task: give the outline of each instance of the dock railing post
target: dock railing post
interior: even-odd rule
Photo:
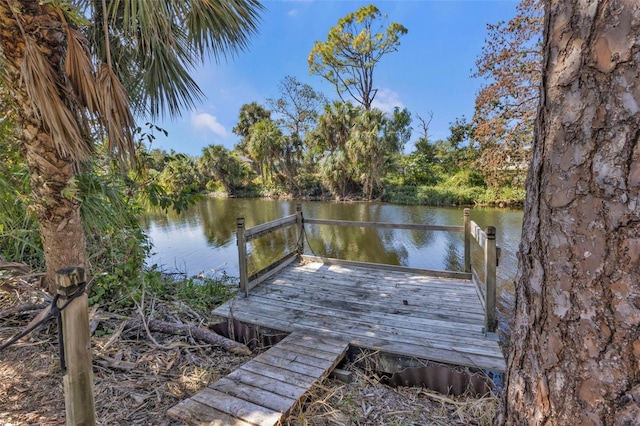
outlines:
[[[471,273],[471,249],[470,220],[470,209],[465,207],[464,212],[464,271],[467,273]]]
[[[304,253],[304,222],[303,220],[302,205],[297,203],[296,207],[296,211],[297,237],[297,250],[298,256],[302,256]]]
[[[96,425],[95,403],[93,387],[93,377],[88,309],[88,297],[85,291],[85,270],[80,267],[69,267],[56,271],[57,297],[57,307],[61,308],[60,315],[60,333],[62,337],[61,363],[66,369],[63,379],[66,419],[66,425]]]
[[[485,301],[486,312],[485,319],[486,324],[485,325],[487,332],[495,332],[497,327],[496,293],[496,272],[497,260],[496,237],[496,228],[492,226],[488,226],[485,231],[487,236],[485,248],[485,282],[486,286]]]
[[[237,218],[237,239],[239,268],[240,290],[248,298],[248,290],[247,262],[247,253],[245,237],[245,218]]]

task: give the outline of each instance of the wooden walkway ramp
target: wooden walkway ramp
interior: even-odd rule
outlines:
[[[168,412],[169,417],[194,425],[225,426],[274,425],[296,404],[315,383],[323,380],[343,358],[349,346],[348,340],[331,338],[302,332],[294,332],[272,348],[259,355],[227,376],[210,385],[204,390],[172,407]]]
[[[213,313],[249,324],[287,332],[304,331],[332,338],[348,339],[351,345],[414,358],[501,372],[505,371],[505,361],[497,340],[484,332],[485,322],[484,309],[475,284],[470,280],[445,278],[394,270],[376,269],[375,263],[360,267],[351,265],[310,262],[289,266],[253,289],[248,297],[239,297],[216,308]]]

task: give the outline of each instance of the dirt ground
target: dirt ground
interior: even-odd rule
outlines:
[[[125,319],[140,318],[140,311],[110,313],[95,305],[91,311],[95,398],[98,425],[180,425],[166,416],[167,410],[183,399],[187,398],[246,362],[253,356],[240,356],[187,337],[148,332],[142,328],[124,328]],[[497,398],[452,398],[421,388],[393,388],[383,385],[374,372],[347,365],[354,378],[349,385],[329,378],[312,389],[305,403],[293,410],[285,425],[490,425],[497,406]],[[55,321],[50,321],[19,342],[0,352],[0,425],[65,425],[64,399]],[[26,291],[13,286],[0,285],[0,345],[23,329],[42,308],[46,296],[37,291]],[[176,302],[153,300],[144,314],[154,318],[186,324],[207,325],[201,316]],[[14,311],[27,305],[37,305],[36,309],[19,312]]]

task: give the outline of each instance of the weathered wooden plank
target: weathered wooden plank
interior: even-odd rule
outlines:
[[[282,413],[261,406],[210,388],[206,388],[196,394],[190,399],[213,408],[224,413],[234,413],[234,416],[246,422],[262,426],[272,426],[281,419]]]
[[[262,425],[275,425],[305,394],[315,382],[327,376],[331,370],[345,354],[348,348],[348,341],[341,339],[333,341],[323,337],[304,336],[298,332],[294,332],[277,345],[192,397],[169,410],[171,416],[181,420],[203,424],[213,421],[224,423],[209,423],[234,425],[237,418],[246,423],[237,423],[243,426],[247,424]],[[325,350],[316,349],[313,357],[309,348],[294,344],[299,341],[307,342],[322,339]]]
[[[278,355],[280,354],[270,353],[271,349],[270,350],[258,356],[254,360],[261,363],[275,366],[285,370],[289,370],[298,373],[310,376],[320,377],[324,373],[325,369],[306,364],[303,364],[290,359],[283,359]]]
[[[413,274],[402,271],[385,270],[377,269],[366,269],[362,267],[357,267],[357,274],[354,274],[354,268],[347,266],[336,264],[327,264],[313,263],[309,264],[297,265],[282,272],[285,274],[289,273],[298,276],[321,278],[326,280],[330,279],[335,279],[337,283],[362,282],[368,282],[373,286],[392,286],[425,291],[427,287],[439,288],[454,291],[464,291],[471,288],[471,277],[462,279],[447,277],[438,277],[427,275]],[[366,281],[368,277],[373,281]]]
[[[354,337],[364,336],[368,339],[405,343],[413,343],[418,342],[426,347],[446,350],[455,345],[459,350],[470,353],[484,353],[492,355],[499,351],[497,343],[482,337],[482,335],[470,336],[443,335],[436,332],[427,333],[420,330],[402,329],[389,325],[380,325],[359,321],[351,320],[347,317],[337,318],[303,310],[273,307],[265,307],[261,302],[260,306],[254,306],[250,312],[244,312],[236,311],[236,318],[244,321],[278,323],[280,327],[290,324],[316,332],[327,330],[335,331],[332,335],[341,334],[350,338],[352,342]]]
[[[320,299],[341,299],[344,303],[352,301],[390,306],[400,306],[407,312],[421,313],[424,309],[441,307],[440,312],[449,309],[471,313],[484,313],[478,298],[477,291],[473,288],[469,294],[459,295],[432,290],[425,294],[414,291],[406,291],[392,288],[382,289],[373,289],[367,288],[363,285],[341,286],[326,282],[310,282],[303,278],[294,283],[280,278],[271,283],[268,288],[259,290],[255,293],[267,294],[274,293],[287,294],[292,297],[304,298],[311,296]]]
[[[289,303],[285,301],[269,300],[255,295],[254,303],[260,303],[261,306],[238,304],[234,307],[234,315],[239,315],[245,312],[262,314],[267,318],[284,318],[291,321],[294,327],[297,321],[304,322],[304,315],[307,311],[317,317],[324,318],[323,326],[331,327],[331,323],[338,322],[350,325],[365,332],[372,327],[387,325],[398,329],[394,332],[402,333],[403,329],[414,330],[422,337],[441,339],[446,339],[450,336],[459,336],[464,339],[475,337],[484,340],[482,333],[482,326],[483,316],[479,314],[476,325],[465,321],[451,322],[444,322],[441,327],[434,326],[433,320],[413,316],[407,317],[389,315],[384,318],[371,314],[360,313],[356,315],[348,311],[334,311],[325,307],[311,306],[301,304]],[[280,312],[285,308],[287,312]],[[339,325],[338,329],[343,328]]]
[[[248,423],[192,399],[187,399],[170,408],[166,414],[173,419],[180,420],[190,425],[199,426],[255,426],[255,423]]]
[[[293,324],[300,329],[304,329],[317,333],[325,333],[330,336],[343,336],[351,339],[351,343],[361,346],[363,342],[376,345],[375,349],[387,345],[414,344],[424,347],[431,351],[437,350],[448,351],[455,346],[459,352],[491,356],[498,354],[502,356],[497,342],[493,342],[489,340],[475,339],[465,336],[451,336],[447,338],[437,334],[419,333],[411,335],[405,330],[395,330],[391,327],[382,326],[377,328],[373,326],[362,326],[346,320],[338,323],[329,316],[325,316],[309,313],[300,318],[290,312],[283,315],[274,315],[274,311],[256,309],[249,313],[237,312],[236,318],[242,321],[258,324],[264,322],[272,324],[278,328],[285,329]],[[437,360],[445,362],[447,358],[445,357]],[[373,347],[365,345],[363,347]]]
[[[478,299],[477,293],[474,288],[472,293],[462,296],[457,296],[435,291],[427,295],[411,292],[402,292],[396,289],[373,290],[355,286],[337,286],[324,282],[311,282],[300,279],[295,284],[278,277],[269,287],[255,291],[256,295],[280,294],[294,299],[327,300],[331,306],[333,301],[344,304],[349,303],[356,303],[355,310],[358,303],[369,305],[362,310],[371,311],[375,308],[380,308],[383,312],[394,313],[399,309],[406,314],[419,316],[423,313],[442,313],[450,311],[464,317],[476,318],[473,314],[484,315],[484,311]]]
[[[320,368],[326,370],[332,364],[326,362],[326,360],[316,357],[310,354],[309,355],[293,352],[277,345],[269,350],[271,356],[277,356],[280,360],[280,366],[286,369],[289,364],[286,363],[296,363],[315,368]]]
[[[326,336],[322,334],[317,334],[299,333],[300,335],[295,341],[296,344],[306,344],[315,345],[320,348],[332,348],[330,349],[326,349],[336,352],[343,352],[345,343],[348,343],[348,339],[342,339],[338,340],[334,338],[332,340]]]
[[[285,345],[281,345],[280,348],[284,350],[287,350],[293,353],[297,353],[303,355],[310,356],[319,360],[325,361],[330,363],[334,361],[336,357],[336,354],[332,352],[323,350],[313,347],[301,345],[293,342],[289,342]]]
[[[311,309],[279,305],[266,305],[262,300],[259,306],[253,306],[250,313],[261,316],[265,322],[277,319],[282,319],[296,325],[298,327],[304,326],[305,328],[322,330],[327,329],[353,334],[361,334],[382,339],[404,342],[412,342],[418,339],[431,347],[439,347],[445,349],[454,343],[463,344],[474,344],[481,346],[485,344],[485,339],[479,331],[475,336],[469,335],[441,334],[436,331],[428,331],[424,330],[398,327],[392,324],[376,323],[358,319],[350,319],[347,314],[340,317]],[[242,313],[236,305],[235,316],[239,320]]]
[[[287,285],[275,284],[269,288],[256,293],[256,296],[263,297],[280,298],[284,300],[303,302],[322,307],[333,308],[358,312],[373,312],[377,309],[383,314],[439,320],[448,320],[475,323],[479,317],[483,317],[484,313],[480,303],[476,300],[470,301],[466,299],[454,300],[437,300],[437,298],[423,300],[410,294],[395,296],[390,295],[382,300],[376,300],[375,295],[354,291],[333,291],[327,288],[304,288],[297,290]]]
[[[331,291],[344,292],[348,294],[352,292],[358,295],[368,295],[373,300],[384,301],[392,297],[401,302],[408,298],[427,302],[436,299],[457,302],[468,300],[477,305],[477,292],[472,285],[460,290],[439,288],[427,286],[421,289],[417,288],[388,285],[367,285],[371,278],[366,277],[360,278],[351,278],[347,281],[338,281],[329,276],[317,276],[316,278],[288,273],[284,273],[272,281],[274,287],[299,287],[300,291],[319,290],[326,289]]]
[[[478,243],[483,250],[485,249],[485,246],[487,238],[486,234],[474,221],[470,221],[470,233]]]
[[[483,310],[485,309],[485,288],[484,283],[480,277],[475,269],[476,268],[472,268],[472,279],[475,285],[476,291],[479,299],[482,306]]]
[[[270,390],[266,390],[228,377],[224,377],[209,386],[210,388],[249,402],[254,402],[261,406],[275,411],[284,413],[288,411],[291,406],[297,402],[297,400],[303,393],[294,398],[284,396],[277,394]]]
[[[449,335],[447,334],[457,335],[483,337],[483,328],[484,314],[478,314],[474,321],[452,318],[436,319],[413,316],[406,316],[381,312],[380,306],[368,305],[372,308],[370,312],[365,311],[367,304],[360,304],[364,309],[355,308],[355,303],[333,300],[336,304],[321,301],[316,304],[312,302],[293,300],[275,293],[267,296],[259,295],[254,296],[262,299],[261,304],[267,309],[273,309],[277,315],[279,309],[296,309],[333,318],[337,321],[351,321],[358,324],[389,325],[410,330],[435,330],[435,333]],[[240,307],[236,306],[236,311]]]
[[[325,337],[318,337],[314,335],[314,340],[303,339],[299,339],[292,343],[294,345],[297,347],[296,350],[300,350],[303,348],[308,348],[321,351],[324,353],[328,352],[333,354],[336,353],[336,346],[324,342],[330,340]]]
[[[448,364],[484,369],[503,372],[506,370],[506,363],[498,346],[496,345],[495,353],[491,355],[482,355],[460,350],[460,348],[453,346],[445,350],[406,343],[402,343],[383,341],[374,341],[362,337],[356,338],[352,341],[353,345],[372,349],[394,354],[403,355],[409,353],[413,353],[416,358],[427,359]]]
[[[344,265],[362,268],[366,268],[396,271],[427,275],[431,276],[464,279],[470,279],[470,274],[464,272],[448,271],[430,270],[406,267],[402,266],[373,263],[330,258],[304,255],[303,259],[307,261],[320,262],[331,265]]]
[[[427,292],[432,289],[443,292],[463,294],[473,294],[473,285],[470,280],[459,280],[446,278],[436,279],[426,276],[421,280],[415,277],[411,280],[406,278],[406,274],[389,274],[385,271],[375,270],[362,270],[355,274],[347,268],[338,269],[337,265],[331,265],[329,269],[313,271],[300,267],[287,268],[278,278],[285,277],[301,277],[308,280],[321,281],[330,284],[346,286],[359,285],[368,289],[397,289],[401,291]]]
[[[417,224],[406,224],[382,222],[364,222],[358,221],[336,220],[312,218],[304,218],[304,224],[317,225],[350,226],[357,227],[368,227],[388,229],[400,229],[426,231],[464,232],[464,226],[437,225]]]
[[[296,260],[297,256],[297,252],[292,252],[288,254],[277,260],[270,265],[250,275],[247,279],[248,282],[246,286],[247,287],[247,291],[255,287],[259,284],[263,282],[288,266]]]
[[[251,228],[245,229],[245,238],[247,242],[267,234],[276,230],[296,223],[297,217],[296,213],[288,216],[268,222],[260,224]]]
[[[291,331],[296,324],[305,325],[314,325],[314,328],[323,328],[339,330],[350,330],[377,336],[388,336],[392,339],[397,335],[406,336],[412,339],[421,339],[429,342],[434,341],[441,341],[445,342],[460,341],[482,344],[486,340],[483,335],[481,322],[477,325],[475,331],[469,331],[470,327],[465,324],[444,323],[445,327],[429,327],[419,324],[422,320],[418,318],[403,318],[382,320],[374,314],[355,319],[349,312],[340,312],[333,314],[322,309],[310,309],[306,306],[292,305],[286,306],[279,303],[269,304],[265,299],[255,298],[255,304],[248,307],[241,305],[235,306],[234,316],[244,322],[247,318],[257,318],[251,321],[262,325],[274,319],[282,319],[290,322],[289,326],[282,330]]]
[[[247,264],[247,250],[245,236],[245,218],[238,218],[237,221],[237,232],[236,230],[239,265],[239,281],[240,291],[246,298],[248,295],[248,279]]]
[[[460,345],[467,347],[464,352],[487,352],[487,340],[476,340],[476,344],[464,335],[450,338],[444,335],[429,333],[417,333],[416,337],[406,336],[398,338],[405,331],[388,329],[376,330],[361,327],[348,321],[329,317],[319,317],[315,315],[302,321],[292,313],[281,314],[275,309],[270,312],[261,311],[257,313],[254,310],[251,314],[243,315],[241,311],[236,310],[236,318],[241,320],[259,324],[265,324],[285,330],[293,325],[308,328],[317,332],[336,329],[335,322],[339,323],[344,327],[339,330],[342,335],[352,335],[352,342],[365,342],[369,341],[374,344],[383,340],[390,340],[388,344],[397,346],[403,343],[419,343],[425,347],[437,347],[445,349]],[[490,350],[486,354],[502,356],[499,348],[496,343]],[[358,340],[358,335],[368,335],[367,340]],[[447,357],[430,359],[447,362]],[[408,356],[416,356],[415,353],[407,353]],[[378,345],[379,349],[384,345]],[[466,361],[463,365],[469,365]]]
[[[249,362],[240,367],[237,371],[243,371],[255,373],[274,379],[280,382],[286,382],[292,385],[296,386],[309,388],[317,379],[316,377],[296,372],[273,365],[260,362],[260,360],[255,360]]]
[[[255,387],[296,401],[308,390],[309,385],[303,386],[299,386],[284,380],[279,380],[265,376],[261,374],[244,369],[237,369],[225,377],[234,382],[241,383]]]
[[[460,347],[452,343],[443,347],[435,347],[422,340],[410,339],[403,342],[398,341],[397,336],[388,336],[387,340],[383,337],[367,335],[361,330],[343,329],[337,331],[335,326],[336,322],[329,324],[322,324],[316,323],[312,325],[292,322],[281,317],[267,318],[262,314],[237,312],[236,319],[245,322],[261,325],[265,322],[278,329],[291,331],[294,326],[301,330],[305,329],[316,334],[323,334],[329,337],[349,338],[352,345],[404,356],[410,356],[455,365],[489,369],[497,371],[505,371],[505,361],[497,342],[488,340],[484,341],[482,347],[475,347],[471,345],[467,347]],[[476,354],[475,351],[487,352],[488,355]],[[286,364],[296,369],[297,364]]]

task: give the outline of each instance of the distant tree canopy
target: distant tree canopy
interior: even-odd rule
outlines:
[[[375,5],[364,6],[340,19],[335,27],[331,27],[326,42],[316,41],[308,59],[310,73],[320,75],[335,86],[340,99],[344,100],[346,94],[367,110],[370,110],[378,89],[374,86],[374,70],[382,57],[397,50],[400,43],[400,38],[409,31],[399,23],[390,23],[385,29],[385,21],[388,15],[383,15]]]

